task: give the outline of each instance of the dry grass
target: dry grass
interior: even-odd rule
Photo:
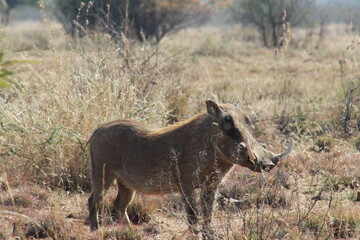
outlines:
[[[275,56],[274,51],[260,47],[257,34],[251,29],[240,27],[208,27],[184,30],[167,38],[158,46],[133,42],[117,43],[105,35],[93,34],[76,41],[69,39],[57,24],[50,23],[34,25],[32,31],[23,31],[23,23],[3,29],[1,40],[6,59],[32,60],[32,63],[15,65],[11,87],[0,90],[0,227],[0,239],[21,237],[71,239],[146,239],[195,238],[188,231],[182,206],[177,195],[161,196],[138,195],[136,203],[131,208],[134,221],[141,223],[130,228],[118,224],[111,214],[111,201],[115,193],[113,188],[107,196],[103,218],[104,225],[96,233],[89,230],[86,205],[89,189],[87,140],[94,128],[104,122],[118,118],[129,117],[164,126],[204,110],[204,101],[209,98],[224,102],[240,103],[247,112],[254,126],[252,133],[272,150],[281,151],[281,144],[292,134],[297,143],[294,153],[275,170],[264,177],[237,167],[230,173],[219,190],[214,215],[213,225],[219,235],[227,239],[298,239],[357,238],[360,232],[359,185],[359,131],[357,127],[360,115],[359,91],[353,95],[349,133],[343,133],[342,126],[344,104],[346,100],[349,80],[359,84],[359,46],[356,35],[347,32],[340,26],[332,26],[320,49],[314,49],[315,42],[307,42],[304,48],[289,46],[286,50],[286,61]],[[296,41],[297,36],[296,29],[293,35]]]

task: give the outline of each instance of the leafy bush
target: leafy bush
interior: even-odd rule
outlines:
[[[80,0],[63,1],[57,0],[57,4],[60,10],[61,15],[57,15],[64,25],[68,32],[74,35],[78,33],[83,34],[88,30],[95,29],[108,33],[113,36],[118,36],[121,40],[121,34],[128,35],[130,29],[139,40],[145,40],[152,39],[159,42],[167,33],[181,29],[191,22],[204,20],[208,15],[209,9],[203,2],[196,0],[177,1],[171,0],[162,1],[152,0],[147,1],[143,0],[133,0],[129,1],[125,0],[115,1],[111,2],[103,0],[99,1],[90,1],[86,4]]]

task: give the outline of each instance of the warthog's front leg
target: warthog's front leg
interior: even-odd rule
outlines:
[[[201,204],[204,221],[203,226],[203,234],[205,239],[208,237],[213,235],[213,232],[210,225],[211,223],[212,212],[215,198],[216,186],[206,186],[202,188],[200,197],[201,199]]]
[[[185,206],[186,214],[187,212],[187,220],[189,224],[192,231],[197,234],[199,232],[196,225],[197,225],[198,221],[198,212],[196,206],[195,193],[193,188],[192,187],[188,187],[190,188],[182,189],[182,195]]]

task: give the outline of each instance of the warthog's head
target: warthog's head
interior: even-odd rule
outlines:
[[[276,154],[268,150],[255,140],[247,128],[247,116],[233,105],[229,104],[217,104],[209,99],[206,103],[208,114],[213,117],[212,128],[212,143],[217,153],[221,155],[223,159],[228,161],[233,164],[237,164],[257,172],[269,171],[277,164],[279,160],[283,159],[289,155],[293,148],[293,140],[291,139],[287,150],[280,154]]]

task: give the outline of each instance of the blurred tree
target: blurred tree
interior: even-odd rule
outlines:
[[[284,21],[281,19],[283,10],[286,10],[286,20],[293,26],[300,24],[306,17],[314,3],[314,1],[308,0],[233,0],[233,5],[230,10],[234,19],[245,24],[251,24],[255,25],[261,34],[263,42],[266,47],[277,47],[280,45],[281,31]]]
[[[207,18],[210,11],[210,3],[200,0],[123,0],[113,1],[107,0],[89,1],[85,3],[80,0],[71,0],[67,1],[57,0],[57,4],[62,15],[58,15],[68,32],[73,34],[78,33],[85,33],[87,30],[94,29],[105,31],[114,36],[119,36],[122,34],[128,35],[131,30],[139,40],[152,39],[158,42],[168,33],[179,30],[191,23],[200,22]]]
[[[0,0],[0,24],[6,24],[8,13],[8,7],[9,9],[8,5],[5,0]]]
[[[31,0],[0,0],[1,18],[1,23],[7,25],[9,22],[10,11],[18,5],[28,5],[35,6],[37,5],[37,1]]]

